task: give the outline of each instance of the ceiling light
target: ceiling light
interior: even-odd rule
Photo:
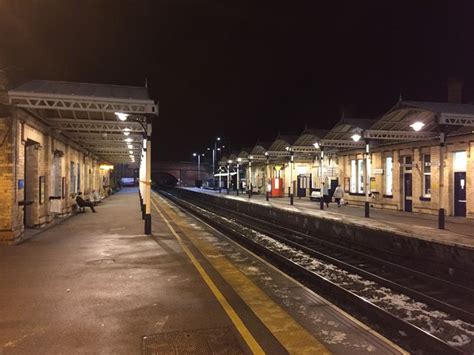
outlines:
[[[123,140],[128,143],[134,142],[133,141],[133,139],[131,138],[127,138]]]
[[[316,142],[312,145],[316,148],[314,149],[320,149],[320,146],[318,142]]]
[[[129,144],[127,145],[128,149],[133,149],[133,145],[131,144]]]
[[[120,112],[115,112],[115,114],[121,122],[122,121],[126,121],[129,115],[129,114],[124,113]]]
[[[424,123],[420,121],[416,121],[416,122],[410,125],[410,126],[413,130],[417,131],[417,132],[421,130],[425,125]]]
[[[352,141],[358,142],[360,140],[361,136],[362,135],[355,133],[357,134],[354,134],[350,137],[354,140]]]

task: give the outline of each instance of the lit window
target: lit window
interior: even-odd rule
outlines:
[[[364,191],[364,161],[360,159],[360,160],[357,161],[357,173],[358,177],[357,182],[357,192],[359,193],[363,193]]]
[[[356,186],[357,179],[357,175],[356,170],[357,172],[356,164],[356,160],[351,160],[351,171],[350,188],[350,192],[352,193],[356,193],[357,191]]]
[[[423,154],[423,196],[426,197],[431,197],[431,157],[429,154],[425,154],[424,156]]]
[[[467,163],[467,155],[466,151],[459,151],[453,153],[453,168],[455,172],[464,172],[466,171]]]
[[[393,171],[392,173],[393,167],[393,162],[392,157],[386,157],[386,162],[385,189],[385,194],[388,196],[392,196],[393,192],[392,193],[393,181]]]

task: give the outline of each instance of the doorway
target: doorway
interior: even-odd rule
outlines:
[[[306,196],[306,192],[309,185],[309,177],[303,174],[299,174],[297,178],[297,197],[304,197]]]
[[[412,204],[412,156],[405,156],[403,159],[403,199],[404,211],[408,212],[412,212],[413,205]]]
[[[453,152],[453,160],[454,182],[454,189],[453,193],[454,199],[454,215],[457,216],[466,217],[467,188],[466,177],[467,159],[467,155],[466,151]]]
[[[466,217],[466,172],[455,172],[454,175],[454,215],[459,216]]]
[[[38,170],[38,156],[39,143],[28,139],[25,144],[24,165],[24,216],[24,224],[25,228],[30,227],[30,228],[35,226],[37,219],[39,189]]]

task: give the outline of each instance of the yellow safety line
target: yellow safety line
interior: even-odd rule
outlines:
[[[176,238],[180,245],[192,262],[195,267],[225,311],[251,350],[255,354],[265,354],[265,353],[248,329],[235,311],[225,298],[224,296],[198,261],[191,252],[163,214],[158,208],[154,201],[151,199],[151,203],[164,221],[171,232]]]
[[[234,289],[244,301],[290,354],[330,354],[323,344],[314,337],[288,314],[285,310],[278,305],[265,293],[232,264],[228,259],[213,248],[204,243],[200,242],[198,238],[192,238],[191,241],[203,254],[214,267]],[[181,225],[180,227],[186,229],[190,227]],[[164,201],[160,196],[160,201]]]

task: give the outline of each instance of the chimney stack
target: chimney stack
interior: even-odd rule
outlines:
[[[451,103],[462,103],[462,95],[463,83],[462,79],[457,78],[453,77],[449,77],[451,78],[448,78],[448,102]]]

